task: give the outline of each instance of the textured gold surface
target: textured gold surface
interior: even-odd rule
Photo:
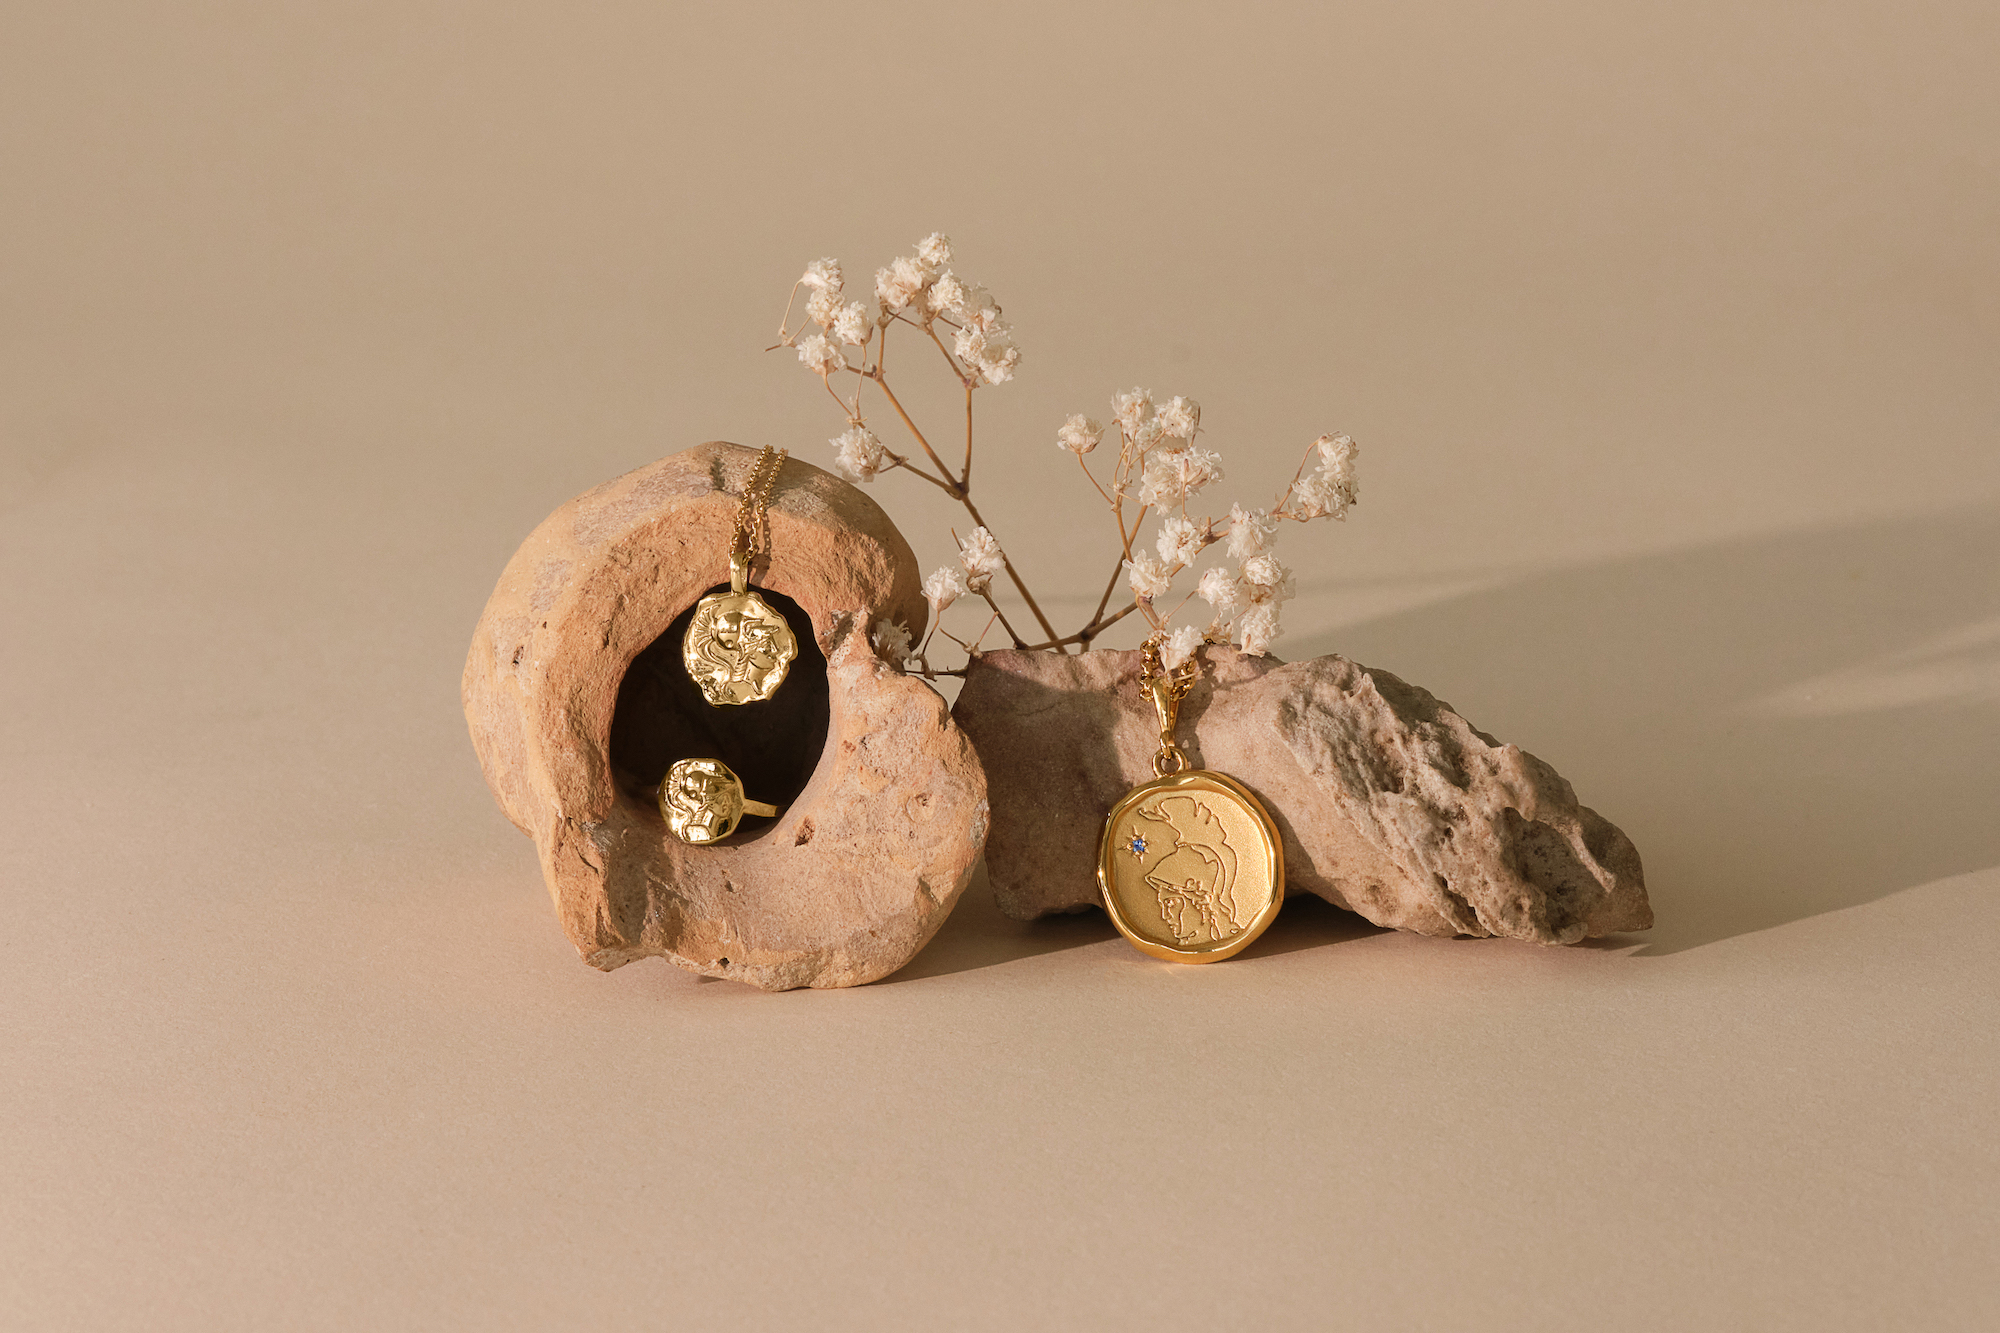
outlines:
[[[770,698],[782,683],[797,652],[796,638],[783,616],[763,601],[753,590],[711,594],[700,601],[683,640],[684,664],[711,705],[741,704]]]
[[[727,838],[735,829],[746,809],[742,784],[732,770],[718,759],[682,759],[671,766],[659,790],[659,806],[671,832],[684,842],[701,846]]]
[[[1109,813],[1100,847],[1099,879],[1106,907],[1116,927],[1140,950],[1158,958],[1194,963],[1224,960],[1248,946],[1278,914],[1283,892],[1282,850],[1274,824],[1255,797],[1232,778],[1205,769],[1165,776],[1131,790]]]

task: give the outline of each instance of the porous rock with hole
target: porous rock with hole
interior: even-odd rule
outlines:
[[[661,956],[688,970],[772,989],[847,986],[885,977],[909,960],[942,924],[978,864],[989,821],[984,778],[975,754],[935,690],[881,661],[870,645],[870,627],[887,618],[921,634],[927,612],[912,551],[881,509],[849,483],[794,459],[782,465],[768,505],[769,554],[753,565],[752,582],[793,621],[802,652],[772,701],[711,709],[679,668],[679,634],[696,600],[728,580],[728,555],[742,488],[758,454],[734,443],[708,443],[636,470],[564,504],[529,536],[506,567],[476,629],[463,678],[464,709],[483,771],[504,813],[533,838],[564,930],[587,962],[606,971],[644,956]],[[704,848],[684,845],[668,834],[651,792],[672,759],[701,754],[729,762],[752,799],[786,802],[775,820],[748,819],[729,840]]]
[[[1434,936],[1502,936],[1552,945],[1652,926],[1637,848],[1621,831],[1578,801],[1569,783],[1537,757],[1482,733],[1426,691],[1336,655],[1288,664],[1228,647],[1201,648],[1205,671],[1180,710],[1179,742],[1195,764],[1234,776],[1260,795],[1281,831],[1288,889],[1310,891],[1377,924]],[[978,749],[994,797],[987,869],[1002,911],[1021,920],[1098,904],[1095,871],[1102,821],[1115,801],[1151,777],[1159,743],[1157,713],[1137,684],[1138,651],[1046,652],[995,651],[974,659],[953,714]]]

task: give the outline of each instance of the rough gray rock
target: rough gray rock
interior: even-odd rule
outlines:
[[[681,665],[678,623],[704,593],[728,580],[728,552],[739,496],[757,452],[712,442],[604,484],[559,509],[531,534],[507,566],[475,632],[462,685],[466,716],[487,781],[508,818],[533,837],[565,931],[588,963],[607,970],[647,955],[769,989],[855,985],[895,972],[940,926],[976,868],[987,827],[986,787],[975,754],[934,690],[877,659],[868,628],[885,617],[922,633],[926,609],[912,552],[883,512],[848,482],[793,459],[779,471],[769,505],[770,559],[753,565],[752,584],[792,601],[802,656],[773,700],[732,708],[708,707]],[[741,773],[750,798],[785,804],[776,820],[750,820],[725,842],[689,847],[669,835],[651,791],[674,758],[718,757]]]
[[[1291,664],[1225,647],[1206,647],[1204,675],[1181,708],[1180,743],[1195,763],[1240,779],[1261,797],[1282,831],[1288,888],[1311,891],[1380,925],[1436,936],[1503,936],[1553,945],[1652,926],[1638,852],[1621,831],[1577,801],[1570,784],[1537,757],[1481,733],[1428,692],[1335,655]],[[1097,904],[1095,868],[1101,824],[1114,801],[1151,774],[1158,729],[1153,707],[1136,685],[1138,652],[998,652],[974,660],[953,714],[977,747],[992,794],[992,824],[985,855],[1000,908],[1020,920]]]

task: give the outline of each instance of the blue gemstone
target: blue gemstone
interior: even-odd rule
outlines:
[[[1143,855],[1148,847],[1143,837],[1135,837],[1131,841],[1129,845],[1132,852],[1136,855]]]

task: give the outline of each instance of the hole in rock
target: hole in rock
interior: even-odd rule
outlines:
[[[765,601],[784,616],[798,642],[798,654],[773,698],[736,706],[710,706],[682,663],[682,640],[695,612],[692,605],[632,661],[620,685],[610,732],[610,763],[621,793],[658,820],[655,791],[670,765],[683,758],[719,758],[739,776],[749,799],[769,802],[784,810],[798,798],[818,765],[828,734],[830,710],[826,660],[817,644],[810,618],[793,600],[764,588],[758,590]],[[746,814],[732,842],[756,836],[775,823],[770,819]],[[728,591],[725,583],[709,592]]]

